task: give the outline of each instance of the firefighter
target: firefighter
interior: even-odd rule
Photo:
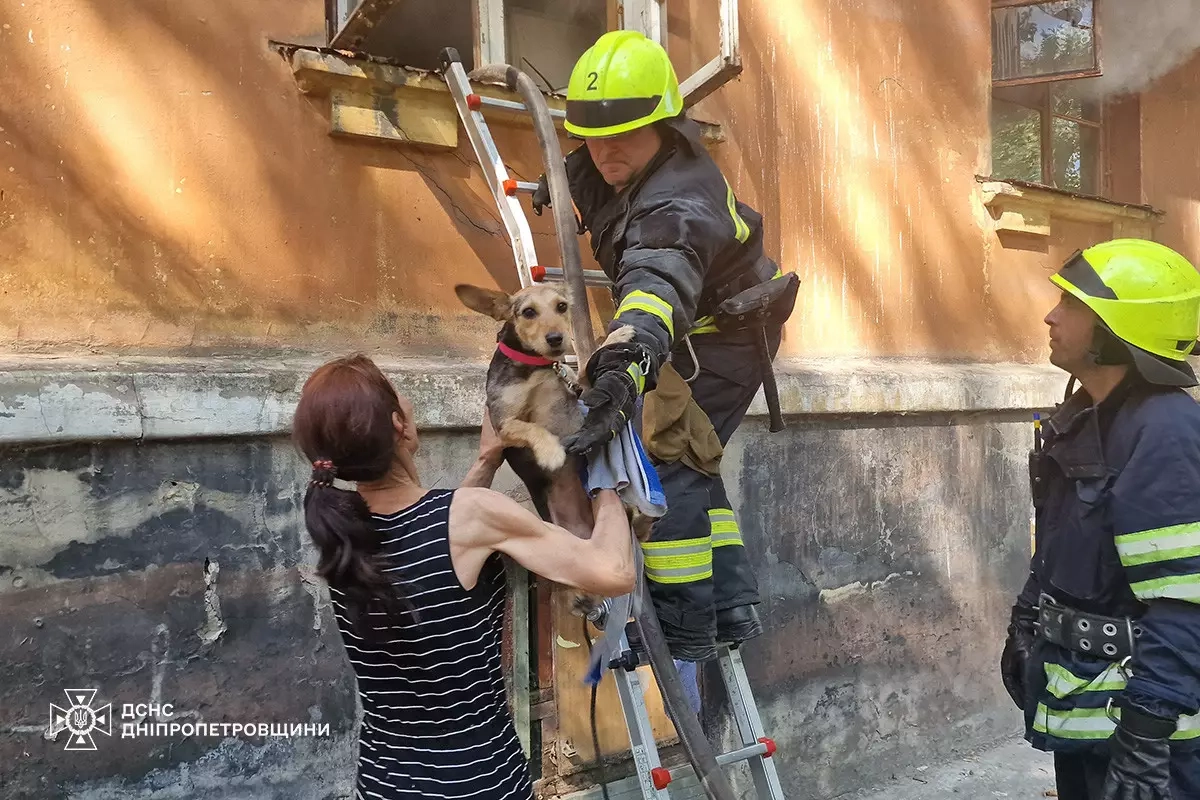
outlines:
[[[1185,358],[1196,352],[1200,323],[1200,276],[1185,258],[1163,245],[1139,239],[1116,239],[1076,253],[1051,280],[1063,290],[1060,302],[1047,316],[1052,363],[1071,374],[1066,397],[1035,436],[1030,465],[1036,520],[1035,550],[1027,583],[1016,601],[1001,661],[1003,684],[1024,713],[1027,739],[1038,749],[1052,751],[1060,800],[1195,800],[1200,797],[1200,543],[1200,407],[1183,388],[1197,385],[1195,373]]]
[[[769,356],[759,359],[753,331],[718,330],[713,318],[722,300],[781,275],[775,263],[764,254],[762,218],[739,200],[703,145],[699,125],[685,117],[677,76],[663,47],[633,30],[605,33],[578,61],[569,80],[565,129],[585,143],[565,158],[571,193],[599,264],[614,283],[615,316],[610,331],[629,324],[635,331],[633,341],[598,348],[585,367],[591,389],[581,398],[589,408],[581,431],[566,441],[568,451],[581,454],[610,440],[636,412],[640,396],[655,387],[658,370],[669,360],[690,383],[693,398],[709,417],[723,446],[740,424],[780,343],[781,324],[765,326]],[[757,584],[722,480],[677,462],[658,465],[669,511],[656,524],[644,550],[650,592],[673,658],[696,663],[716,657],[716,643],[740,643],[763,632],[755,607],[759,600]],[[533,200],[538,213],[550,198],[544,180]]]

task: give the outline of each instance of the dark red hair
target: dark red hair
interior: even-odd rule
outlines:
[[[405,415],[396,391],[374,362],[362,354],[333,360],[318,368],[306,381],[293,420],[293,436],[300,450],[315,467],[304,501],[306,527],[320,554],[317,573],[344,596],[351,623],[363,638],[371,638],[375,631],[368,614],[380,610],[394,617],[412,608],[402,597],[403,580],[394,566],[379,551],[380,536],[373,525],[370,510],[360,493],[334,487],[335,477],[348,481],[376,481],[388,475],[395,457],[397,436],[392,414]]]

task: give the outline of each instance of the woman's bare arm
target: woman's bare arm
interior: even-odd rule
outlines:
[[[503,460],[503,446],[491,423],[489,413],[485,410],[481,426],[479,452],[476,460],[461,483],[460,487],[475,487],[490,488],[496,472],[499,468]]]
[[[601,491],[593,502],[594,522],[591,539],[582,539],[559,527],[546,522],[507,496],[486,489],[464,488],[457,491],[450,512],[450,536],[453,549],[477,556],[492,552],[505,553],[532,572],[548,579],[594,594],[617,596],[632,591],[635,579],[631,534],[626,513],[618,495],[612,491]]]

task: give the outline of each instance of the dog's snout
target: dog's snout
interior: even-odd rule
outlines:
[[[563,344],[564,338],[563,333],[554,332],[552,333],[548,333],[545,338],[548,345],[552,347],[559,347]]]

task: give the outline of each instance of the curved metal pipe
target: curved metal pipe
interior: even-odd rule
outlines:
[[[520,93],[531,119],[539,142],[551,197],[551,205],[570,310],[573,340],[581,374],[595,347],[586,284],[579,251],[577,227],[565,169],[564,158],[555,127],[543,94],[531,77],[511,66],[506,66],[505,79],[509,89]]]
[[[710,800],[737,800],[732,787],[716,759],[716,755],[688,701],[675,665],[668,649],[645,580],[639,580],[639,593],[637,600],[641,608],[634,616],[636,626],[653,668],[653,672],[666,706],[684,749],[702,787]]]

